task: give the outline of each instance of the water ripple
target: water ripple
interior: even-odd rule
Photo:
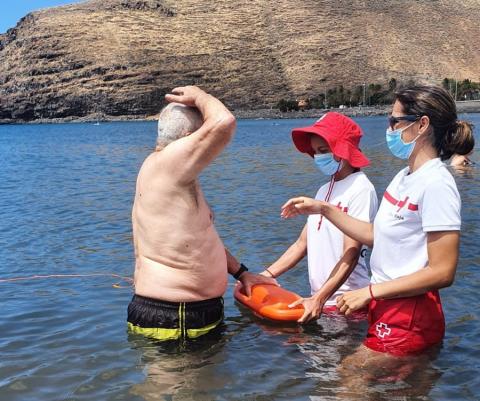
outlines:
[[[234,303],[230,285],[225,296],[226,317],[223,332],[216,337],[187,345],[160,345],[125,331],[126,306],[132,294],[131,288],[114,288],[120,280],[107,274],[132,275],[133,259],[130,214],[138,169],[155,142],[155,123],[109,123],[98,126],[79,124],[0,126],[0,152],[2,156],[0,203],[0,251],[2,259],[0,278],[37,275],[82,274],[106,274],[102,276],[40,279],[2,283],[2,313],[0,319],[0,400],[101,400],[263,400],[403,399],[422,400],[477,399],[480,386],[480,322],[476,306],[480,284],[478,241],[480,230],[478,203],[480,192],[478,167],[463,174],[454,172],[462,200],[463,225],[460,261],[455,285],[442,291],[447,324],[447,336],[437,355],[406,378],[392,383],[369,382],[367,388],[363,382],[349,395],[339,375],[338,366],[360,343],[365,331],[365,323],[346,323],[343,319],[325,316],[317,323],[303,327],[273,324],[260,319]],[[286,221],[279,218],[280,207],[290,196],[313,195],[324,180],[316,171],[311,160],[299,154],[291,144],[290,129],[308,124],[312,120],[239,121],[237,135],[230,146],[200,177],[205,194],[214,211],[218,231],[234,254],[256,272],[273,262],[298,236],[305,222],[303,218]],[[374,162],[366,171],[380,195],[403,163],[390,155],[384,144],[384,118],[358,118],[366,134],[362,141],[362,149]],[[303,261],[281,279],[283,285],[301,294],[308,294],[307,262]],[[470,116],[479,127],[480,115]],[[352,375],[352,380],[363,373],[359,371]]]

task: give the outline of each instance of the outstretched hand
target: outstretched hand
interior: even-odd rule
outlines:
[[[274,278],[268,277],[258,274],[248,272],[244,272],[240,277],[239,281],[240,281],[242,285],[247,296],[250,297],[251,295],[251,289],[253,285],[260,284],[270,284],[274,285],[279,286],[278,282]]]
[[[281,218],[290,218],[305,214],[322,214],[324,208],[328,203],[310,198],[301,196],[303,197],[292,198],[283,205],[281,209]]]
[[[194,107],[196,106],[196,99],[200,96],[206,93],[201,89],[195,86],[186,86],[184,87],[178,87],[173,89],[171,94],[166,94],[165,99],[169,102],[174,102],[183,104],[187,106]]]
[[[289,305],[288,306],[289,308],[293,308],[299,305],[303,305],[304,309],[304,313],[301,317],[297,322],[300,323],[306,323],[312,320],[318,319],[322,313],[323,303],[313,297],[307,298],[301,298]]]

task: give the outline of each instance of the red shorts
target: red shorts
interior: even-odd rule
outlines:
[[[445,322],[440,299],[438,291],[433,291],[420,295],[406,298],[375,300],[370,301],[368,317],[369,325],[367,336],[363,344],[373,350],[399,356],[403,356],[411,354],[416,354],[433,345],[440,343],[444,337],[445,327]]]
[[[322,310],[323,315],[324,314],[331,315],[341,315],[346,317],[347,319],[355,321],[366,320],[368,316],[368,310],[369,309],[365,308],[358,310],[347,316],[339,312],[338,308],[334,305],[329,305],[331,306],[324,306]]]

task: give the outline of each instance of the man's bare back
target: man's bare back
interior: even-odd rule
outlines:
[[[162,152],[156,152],[148,157],[140,170],[132,215],[136,254],[135,287],[136,294],[152,298],[175,302],[190,302],[222,296],[225,291],[227,282],[227,263],[225,250],[213,224],[212,213],[205,200],[197,180],[187,185],[181,185],[167,173],[159,171],[158,166],[162,164]]]

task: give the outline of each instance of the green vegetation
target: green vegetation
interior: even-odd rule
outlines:
[[[294,111],[298,111],[299,109],[298,102],[295,100],[288,100],[282,99],[277,103],[276,108],[278,108],[281,112]]]
[[[301,109],[316,109],[363,106],[370,106],[392,104],[394,97],[394,92],[400,87],[406,85],[414,85],[416,81],[410,80],[400,85],[395,78],[391,78],[385,87],[378,83],[367,83],[347,89],[342,85],[327,90],[323,93],[303,99],[305,104],[301,107],[298,100],[286,99],[282,99],[277,103],[276,108],[283,112],[290,111],[295,111]],[[456,100],[480,100],[480,83],[473,82],[469,80],[457,81],[450,78],[445,78],[442,82],[442,86],[449,91]]]
[[[342,85],[329,89],[325,92],[305,99],[305,104],[304,109],[308,109],[337,108],[341,106],[351,107],[363,105],[377,105],[390,104],[393,98],[393,93],[397,86],[396,80],[392,78],[388,84],[388,88],[383,88],[382,84],[374,83],[359,85],[351,89],[347,89]],[[282,112],[295,110],[299,110],[299,101],[290,99],[281,99],[276,106]]]
[[[480,100],[480,83],[476,82],[466,79],[462,81],[458,81],[454,79],[450,78],[444,78],[442,83],[443,88],[449,91],[456,100]]]

